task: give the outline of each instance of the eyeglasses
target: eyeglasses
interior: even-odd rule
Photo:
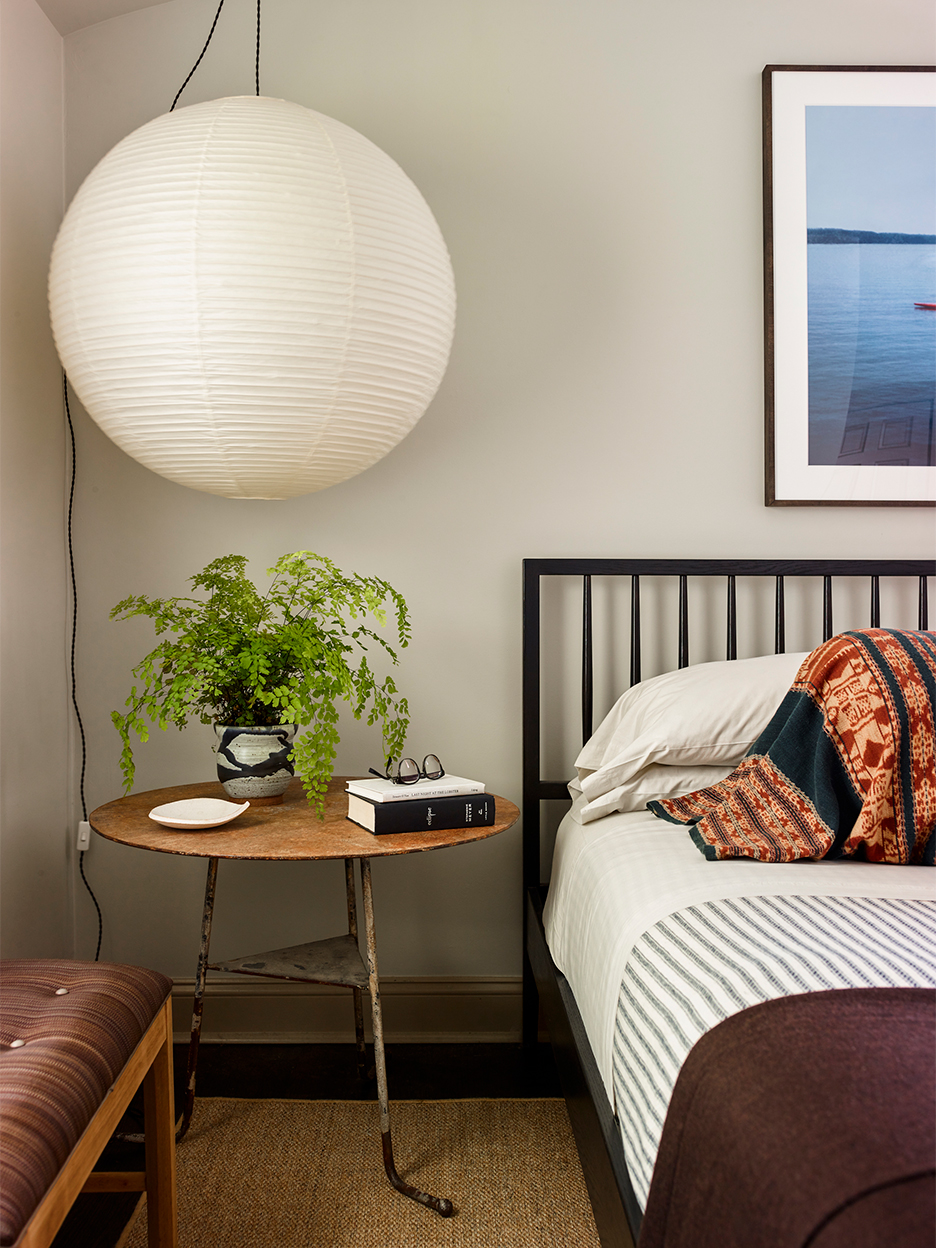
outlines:
[[[437,780],[446,774],[437,755],[429,754],[423,760],[421,768],[413,758],[402,758],[395,766],[392,760],[388,760],[385,774],[369,767],[369,772],[376,776],[387,779],[397,784],[416,784],[420,779]]]

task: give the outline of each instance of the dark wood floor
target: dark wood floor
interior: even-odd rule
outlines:
[[[548,1045],[540,1045],[529,1052],[513,1044],[391,1044],[386,1047],[388,1084],[391,1100],[560,1097],[559,1080]],[[197,1090],[200,1096],[287,1099],[377,1100],[375,1082],[358,1080],[355,1045],[203,1045],[200,1051]],[[138,1200],[135,1195],[99,1194],[80,1196],[55,1239],[53,1248],[114,1248]],[[143,1148],[113,1142],[101,1157],[97,1168],[107,1170],[142,1170]],[[177,1108],[181,1106],[188,1045],[176,1045],[174,1055]],[[142,1113],[138,1101],[121,1127],[125,1131],[142,1131]]]

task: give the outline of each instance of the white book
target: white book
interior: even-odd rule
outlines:
[[[383,778],[348,781],[347,792],[377,803],[406,801],[416,799],[422,800],[481,793],[485,792],[485,783],[447,774],[437,780],[420,780],[413,784],[398,784]]]

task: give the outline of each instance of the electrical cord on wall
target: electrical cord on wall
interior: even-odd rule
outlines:
[[[75,658],[78,614],[77,583],[74,560],[72,526],[76,477],[76,440],[69,404],[67,375],[63,372],[63,391],[65,412],[70,436],[71,452],[71,475],[67,516],[67,541],[72,593],[72,612],[70,658],[71,698],[80,733],[81,745],[81,767],[79,789],[83,821],[87,822],[87,810],[84,787],[87,761],[87,746],[85,733],[77,699]],[[103,931],[103,921],[101,909],[84,872],[84,860],[85,850],[80,850],[79,855],[79,869],[82,880],[94,904],[98,919],[98,936],[94,962],[99,960]]]
[[[194,65],[176,95],[169,110],[173,111],[182,93],[195,73],[206,53],[216,28],[225,0],[220,0],[206,41]],[[260,92],[260,78],[259,74],[260,58],[261,10],[261,0],[257,0],[256,50],[255,63],[255,93],[259,98]]]

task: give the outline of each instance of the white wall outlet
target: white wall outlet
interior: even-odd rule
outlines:
[[[76,845],[78,851],[88,851],[91,841],[91,824],[87,821],[79,821],[78,826]]]

